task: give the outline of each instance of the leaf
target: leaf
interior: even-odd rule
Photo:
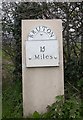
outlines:
[[[36,111],[35,111],[32,116],[34,118],[41,118],[41,115]]]
[[[64,96],[62,95],[58,96],[56,96],[56,101],[60,102],[60,101],[64,100]]]

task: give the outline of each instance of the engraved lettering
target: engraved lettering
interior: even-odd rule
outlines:
[[[29,60],[31,60],[31,57],[29,57]]]
[[[40,30],[40,26],[35,29],[39,32]]]
[[[42,31],[45,31],[47,27],[46,26],[42,26]]]
[[[50,36],[51,37],[55,36],[54,35],[53,31]]]
[[[40,46],[40,52],[45,52],[45,46]]]
[[[51,29],[47,29],[47,33],[51,33]]]
[[[52,55],[51,57],[50,55],[50,59],[53,59]]]
[[[31,31],[33,32],[31,33],[36,34],[36,31],[34,30]]]
[[[39,55],[35,55],[35,59],[39,59]]]
[[[43,55],[43,60],[44,58],[44,53]]]
[[[49,57],[50,56],[46,55],[46,59],[49,59]]]
[[[29,34],[29,37],[33,38],[34,35]]]
[[[54,59],[57,59],[57,57],[54,57]]]

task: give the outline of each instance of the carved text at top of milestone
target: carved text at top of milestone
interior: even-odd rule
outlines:
[[[30,38],[34,38],[34,36],[38,34],[40,32],[42,36],[42,32],[47,34],[49,37],[49,38],[53,38],[54,36],[54,35],[53,31],[49,28],[45,26],[39,26],[37,27],[31,31],[28,37]]]

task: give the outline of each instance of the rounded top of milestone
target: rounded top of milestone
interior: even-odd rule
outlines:
[[[30,32],[28,36],[28,40],[35,40],[33,41],[44,40],[42,41],[47,40],[55,40],[56,38],[54,33],[51,29],[46,26],[39,26],[37,27]]]

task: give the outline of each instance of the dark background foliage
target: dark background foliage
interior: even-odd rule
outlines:
[[[7,87],[6,83],[11,84],[17,83],[18,80],[20,83],[21,84],[22,77],[22,73],[21,48],[21,20],[26,19],[62,19],[63,33],[63,37],[64,61],[64,68],[65,88],[65,97],[66,99],[72,95],[73,96],[79,97],[82,101],[83,97],[83,87],[82,89],[83,83],[83,38],[83,2],[73,2],[69,3],[65,2],[66,3],[51,2],[45,3],[47,2],[36,2],[38,3],[30,2],[11,2],[7,3],[3,2],[2,5],[3,12],[2,23],[2,31],[3,39],[2,43],[3,59],[3,91],[7,88],[6,85]],[[20,84],[19,88],[21,92],[21,85]],[[3,93],[3,97],[4,95],[4,91]]]

